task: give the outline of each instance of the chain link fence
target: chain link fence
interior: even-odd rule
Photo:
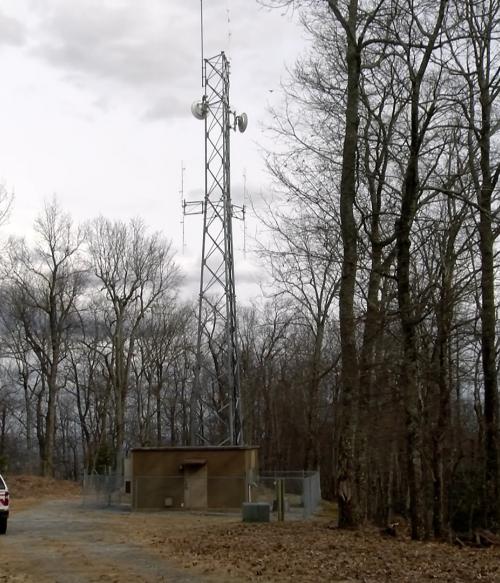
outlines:
[[[101,507],[131,505],[133,509],[146,510],[179,509],[220,511],[240,513],[242,502],[268,502],[274,515],[277,511],[277,485],[280,480],[284,486],[285,515],[287,519],[306,519],[313,515],[321,501],[320,480],[319,472],[266,472],[252,478],[245,476],[213,476],[201,478],[191,477],[160,475],[154,476],[137,476],[130,480],[124,480],[123,476],[115,474],[104,475],[86,474],[83,481],[83,502],[84,506]]]
[[[308,518],[312,516],[317,509],[321,500],[320,477],[319,472],[309,471],[278,471],[274,472],[262,472],[251,491],[251,502],[266,502],[270,503],[273,512],[277,512],[277,502],[276,491],[278,482],[281,481],[284,486],[284,494],[285,516],[292,518]]]
[[[115,507],[121,506],[130,502],[130,494],[126,494],[126,484],[124,481],[123,476],[115,473],[105,475],[92,473],[93,474],[84,474],[83,478],[82,493],[82,504],[87,507],[101,508],[114,506]]]

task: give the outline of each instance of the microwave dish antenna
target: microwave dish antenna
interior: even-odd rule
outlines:
[[[205,101],[194,101],[191,106],[191,110],[192,114],[195,118],[199,120],[203,120],[207,117],[208,109],[207,105]]]
[[[244,133],[247,128],[248,124],[248,117],[246,113],[242,113],[242,114],[236,116],[236,125],[240,133]]]

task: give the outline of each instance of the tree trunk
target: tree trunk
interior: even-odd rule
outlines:
[[[114,338],[115,366],[114,386],[115,396],[115,427],[116,437],[114,463],[114,468],[117,473],[123,472],[123,464],[125,453],[125,408],[128,385],[128,379],[126,376],[124,336],[123,329],[123,315],[121,311],[117,310],[117,317],[116,330]]]
[[[322,319],[317,323],[314,340],[314,344],[311,367],[311,375],[309,383],[308,400],[306,408],[307,409],[306,430],[306,443],[304,459],[304,470],[317,470],[319,463],[319,411],[320,407],[319,396],[319,391],[321,379],[320,375],[321,357],[323,347],[324,331],[324,322]]]
[[[356,402],[358,389],[358,364],[356,344],[356,323],[354,313],[354,300],[357,266],[357,227],[354,215],[354,209],[356,189],[356,164],[358,139],[361,61],[360,48],[356,41],[356,24],[358,8],[357,1],[353,0],[349,3],[349,31],[347,35],[347,100],[345,116],[346,123],[342,162],[342,172],[340,190],[340,212],[343,249],[342,274],[339,297],[339,311],[341,346],[341,383],[342,387],[341,400],[341,429],[339,437],[339,446],[337,472],[337,479],[339,514],[339,527],[352,527],[358,524],[357,504],[354,498],[354,450]]]
[[[480,209],[479,232],[480,238],[479,243],[481,259],[481,348],[484,382],[485,471],[484,499],[483,503],[484,509],[485,527],[495,529],[500,528],[499,445],[499,412],[495,341],[496,337],[495,283],[494,260],[494,241],[492,221],[492,204],[493,186],[490,163],[491,117],[491,100],[488,90],[483,90],[481,94],[482,124],[480,142],[480,162],[482,183],[478,198]]]
[[[396,233],[397,237],[397,276],[398,298],[403,344],[403,353],[400,384],[404,395],[407,442],[407,457],[410,500],[411,531],[413,539],[421,539],[423,532],[422,459],[422,437],[420,421],[422,417],[420,387],[418,381],[416,331],[415,316],[412,303],[410,273],[410,234],[416,210],[418,191],[418,167],[420,142],[418,122],[419,118],[419,82],[414,80],[412,84],[411,101],[411,133],[410,152],[403,187],[400,216],[397,223]]]
[[[5,452],[6,436],[6,418],[7,410],[5,404],[2,407],[0,418],[0,461]]]
[[[445,462],[444,448],[446,438],[449,432],[451,416],[450,398],[451,394],[450,377],[450,354],[451,342],[450,333],[454,311],[453,282],[456,264],[455,242],[463,219],[454,217],[447,236],[441,268],[441,285],[439,301],[436,312],[437,330],[435,358],[436,362],[436,375],[438,391],[438,415],[433,437],[433,528],[435,537],[442,537],[447,526],[447,518],[445,508],[445,494],[446,490],[444,466]]]
[[[54,447],[56,427],[56,415],[57,393],[57,388],[56,383],[57,373],[53,370],[47,380],[48,394],[48,399],[47,410],[45,418],[45,435],[42,459],[42,475],[46,477],[54,477],[54,463],[53,459],[54,453]]]

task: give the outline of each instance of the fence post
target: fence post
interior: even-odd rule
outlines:
[[[285,509],[285,485],[283,479],[277,479],[276,482],[276,497],[277,501],[278,521],[284,521]]]
[[[310,487],[309,478],[304,475],[303,478],[303,518],[309,518],[310,514]]]

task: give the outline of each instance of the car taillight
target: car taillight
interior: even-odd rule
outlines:
[[[1,502],[4,506],[8,506],[9,502],[9,493],[7,492],[5,492],[1,498],[0,496],[0,504]]]

